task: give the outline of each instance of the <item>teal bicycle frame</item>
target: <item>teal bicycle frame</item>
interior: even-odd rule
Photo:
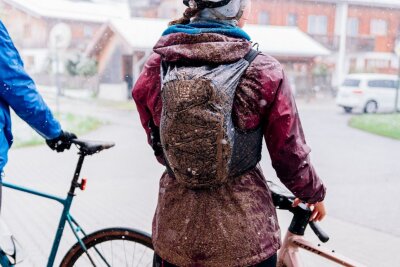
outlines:
[[[27,188],[4,182],[1,183],[4,187],[23,192],[49,199],[56,201],[62,204],[64,208],[63,209],[54,241],[52,247],[50,255],[48,260],[47,267],[52,267],[54,263],[59,247],[60,243],[64,230],[65,226],[67,222],[76,238],[82,247],[85,251],[87,250],[79,235],[81,232],[85,238],[87,235],[80,226],[70,213],[71,204],[75,195],[75,189],[78,187],[83,190],[82,185],[84,186],[84,184],[78,182],[78,181],[83,163],[86,154],[82,152],[79,153],[80,156],[78,162],[71,185],[71,187],[66,198],[64,199],[59,197],[34,190]],[[0,257],[0,264],[4,267],[14,266],[10,262],[5,254],[1,252]]]

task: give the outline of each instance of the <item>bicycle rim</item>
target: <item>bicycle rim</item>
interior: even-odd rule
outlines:
[[[101,267],[105,266],[110,267],[124,266],[143,267],[152,266],[154,254],[150,236],[137,230],[121,228],[112,228],[98,231],[84,238],[83,242],[88,250],[86,252],[79,243],[75,244],[67,253],[60,266],[63,267],[85,267],[92,266]]]

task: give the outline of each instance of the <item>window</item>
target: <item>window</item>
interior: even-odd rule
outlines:
[[[259,24],[268,25],[270,24],[270,20],[269,13],[264,11],[262,11],[259,13],[259,17],[258,20]]]
[[[347,35],[350,36],[358,36],[359,32],[359,22],[358,18],[348,18],[347,25]]]
[[[287,25],[290,26],[297,26],[298,24],[298,18],[297,14],[293,13],[289,13],[287,17]]]
[[[396,88],[397,84],[398,83],[394,80],[372,80],[368,82],[368,86],[374,88]]]
[[[323,16],[311,15],[308,18],[308,33],[313,34],[322,35],[326,35],[327,33],[327,20],[328,22],[327,16]]]
[[[370,31],[371,35],[379,35],[377,36],[387,35],[388,26],[386,21],[382,19],[372,19],[370,25]]]
[[[24,33],[23,32],[24,38],[31,38],[32,36],[32,29],[31,24],[25,24],[23,29]]]
[[[92,27],[85,25],[83,29],[84,35],[84,37],[93,37],[93,31]]]
[[[35,66],[35,60],[34,56],[30,55],[26,56],[24,56],[24,62],[25,68],[31,72],[32,72]]]
[[[368,69],[386,68],[390,68],[390,60],[384,59],[367,59],[366,61],[366,65]]]
[[[346,79],[343,83],[342,85],[344,86],[351,87],[358,87],[360,83],[360,80],[354,79]]]

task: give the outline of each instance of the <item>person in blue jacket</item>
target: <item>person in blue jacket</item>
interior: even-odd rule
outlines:
[[[73,134],[62,130],[60,123],[55,118],[50,110],[37,90],[34,82],[24,69],[24,66],[20,56],[11,39],[4,25],[0,19],[0,173],[2,173],[3,169],[7,162],[8,151],[12,144],[13,140],[11,129],[10,107],[14,110],[16,114],[26,122],[45,139],[48,146],[52,149],[60,152],[70,148],[72,139],[77,137]],[[1,186],[0,188],[0,208],[1,206]]]

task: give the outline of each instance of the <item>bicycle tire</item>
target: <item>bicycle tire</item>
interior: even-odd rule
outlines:
[[[85,245],[89,254],[92,259],[89,259],[88,255],[78,242],[68,251],[61,262],[60,267],[97,266],[95,267],[104,266],[152,266],[153,252],[153,247],[151,237],[149,234],[134,229],[122,228],[109,228],[107,229],[99,230],[83,238],[82,241]],[[126,249],[126,244],[133,247],[133,254],[128,256],[133,260],[129,260],[125,251],[124,251],[124,255],[126,262],[122,265],[120,261],[114,264],[113,241],[118,242],[118,247],[122,242],[124,250]],[[136,263],[135,259],[137,246],[144,251],[142,255],[139,255],[140,261]],[[104,252],[104,246],[111,248],[112,259],[110,261],[109,253]],[[146,252],[146,260],[142,265],[141,262],[145,254]],[[118,260],[124,257],[118,254]],[[100,264],[95,264],[98,263],[104,263],[104,265]],[[122,252],[118,250],[118,253]]]

